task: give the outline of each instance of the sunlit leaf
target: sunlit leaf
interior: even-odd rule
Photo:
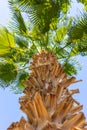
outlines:
[[[59,29],[57,29],[55,39],[56,41],[60,41],[65,37],[68,32],[71,25],[71,19],[68,20],[70,21],[66,22],[68,23],[64,25],[60,25]]]
[[[68,2],[67,0],[67,2],[65,1],[62,5],[62,10],[65,14],[66,13],[70,6]]]
[[[75,56],[79,54],[80,53],[79,50],[78,44],[75,45],[74,44],[71,52],[71,56]]]
[[[2,56],[8,53],[10,53],[11,49],[14,48],[15,45],[14,36],[10,33],[9,32],[6,28],[2,27],[4,28],[0,28],[0,56]]]

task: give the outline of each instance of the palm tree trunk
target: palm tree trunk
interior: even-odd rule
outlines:
[[[34,55],[33,59],[33,63],[32,61],[30,67],[31,72],[29,77],[24,83],[26,86],[25,91],[24,89],[25,96],[24,96],[19,99],[21,107],[20,107],[23,112],[27,115],[27,120],[26,120],[22,117],[19,122],[13,123],[11,125],[7,130],[87,130],[85,127],[87,124],[85,121],[85,117],[83,112],[81,112],[81,111],[83,107],[80,103],[75,100],[72,95],[80,92],[79,91],[78,89],[73,90],[69,90],[68,87],[72,84],[78,82],[75,77],[70,77],[70,78],[65,74],[61,65],[57,60],[57,59],[52,53],[43,51],[39,54]]]

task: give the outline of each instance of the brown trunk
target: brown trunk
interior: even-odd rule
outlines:
[[[24,82],[26,85],[26,87],[24,91],[25,95],[19,99],[21,105],[21,109],[27,116],[27,121],[22,117],[20,121],[15,123],[12,123],[10,127],[6,130],[87,130],[85,127],[87,124],[85,121],[85,117],[83,113],[82,111],[81,113],[82,107],[82,105],[74,99],[73,99],[72,95],[76,93],[80,93],[78,89],[74,90],[70,90],[69,91],[68,86],[76,82],[78,82],[75,77],[68,78],[66,74],[64,72],[62,67],[60,63],[58,63],[57,59],[52,53],[48,53],[44,51],[41,52],[41,53],[34,56],[33,58],[33,62],[31,62],[31,67],[30,65],[31,73],[28,79]]]

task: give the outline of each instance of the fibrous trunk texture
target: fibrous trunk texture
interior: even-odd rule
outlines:
[[[31,72],[29,78],[24,82],[26,85],[26,87],[24,91],[25,95],[19,99],[21,107],[20,107],[23,112],[27,115],[27,120],[26,120],[22,117],[19,122],[13,123],[11,125],[7,130],[87,130],[86,126],[87,124],[85,121],[85,117],[83,113],[84,112],[81,112],[83,106],[72,97],[73,94],[78,93],[79,93],[79,90],[78,89],[74,90],[69,90],[68,87],[72,84],[76,82],[78,82],[75,77],[68,78],[66,74],[64,72],[62,67],[60,63],[58,63],[57,59],[52,53],[43,51],[39,54],[34,55],[33,60],[31,63],[30,68]]]

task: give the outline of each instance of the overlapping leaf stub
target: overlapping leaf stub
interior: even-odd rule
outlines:
[[[57,59],[52,53],[43,51],[39,54],[34,55],[33,60],[33,61],[30,66],[31,72],[29,78],[24,82],[26,85],[26,87],[24,91],[25,95],[19,99],[21,105],[21,109],[27,116],[27,121],[23,118],[18,122],[12,124],[8,129],[9,130],[87,130],[85,127],[87,124],[85,120],[85,117],[83,112],[81,112],[83,106],[78,102],[71,96],[74,94],[79,93],[79,91],[78,89],[74,90],[70,90],[69,91],[68,86],[76,82],[78,82],[75,78],[75,77],[68,78],[66,74],[64,72],[62,67],[60,63],[58,63]]]

